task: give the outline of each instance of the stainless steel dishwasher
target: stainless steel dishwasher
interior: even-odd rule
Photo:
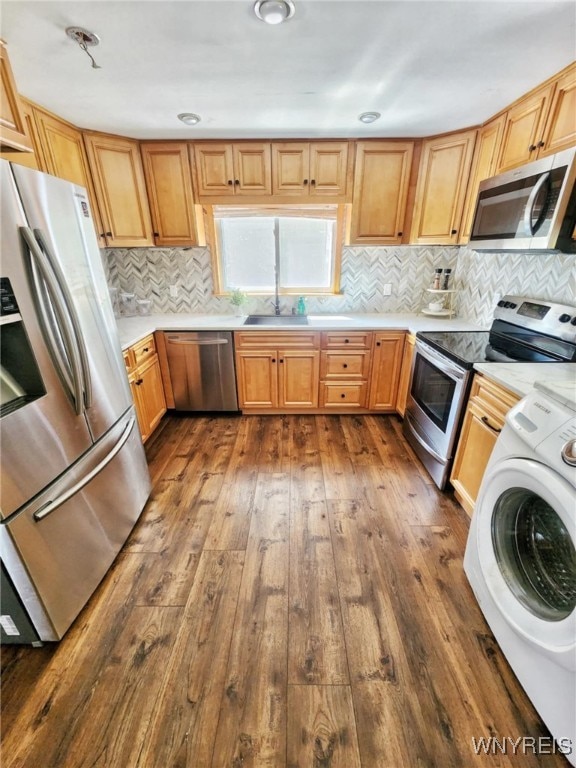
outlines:
[[[232,332],[214,331],[201,331],[169,332],[164,332],[171,381],[176,409],[192,411],[233,411],[238,410],[235,375]]]

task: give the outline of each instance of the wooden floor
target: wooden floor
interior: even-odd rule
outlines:
[[[282,416],[193,418],[167,417],[147,450],[154,486],[150,502],[115,564],[63,641],[40,648],[6,647],[2,649],[2,768],[283,768],[414,768],[486,766],[568,766],[563,756],[475,755],[472,739],[548,735],[511,672],[480,613],[461,568],[469,520],[450,495],[437,492],[402,440],[398,417]]]

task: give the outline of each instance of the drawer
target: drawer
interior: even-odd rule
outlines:
[[[148,359],[152,357],[156,354],[156,349],[154,336],[151,334],[140,341],[129,349],[133,352],[135,365],[137,366]]]
[[[482,409],[489,408],[497,418],[498,426],[502,426],[506,415],[511,408],[521,399],[516,395],[488,378],[481,375],[477,374],[474,379],[469,399]]]
[[[319,344],[319,333],[312,331],[299,331],[295,332],[291,331],[276,331],[272,332],[262,331],[243,331],[234,333],[235,344],[237,348],[252,349],[258,348],[262,349],[271,348],[277,349],[281,348],[312,349],[318,348]]]
[[[356,383],[348,382],[326,382],[322,381],[320,385],[320,399],[319,406],[322,408],[365,408],[367,399],[367,382],[361,382]]]
[[[372,331],[339,331],[335,332],[322,332],[322,349],[339,348],[370,348],[372,343]]]
[[[370,360],[370,354],[368,350],[355,350],[332,351],[322,350],[321,355],[320,379],[344,380],[349,379],[366,379],[368,376]]]

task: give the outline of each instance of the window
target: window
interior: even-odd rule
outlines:
[[[216,237],[217,271],[217,291],[224,293],[237,289],[250,293],[274,293],[277,285],[279,294],[316,293],[334,293],[338,290],[342,216],[337,205],[319,206],[285,206],[279,207],[261,206],[257,207],[215,206],[213,210]]]

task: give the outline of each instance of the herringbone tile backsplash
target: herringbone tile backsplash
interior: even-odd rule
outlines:
[[[508,253],[480,253],[465,247],[419,246],[394,247],[347,247],[343,249],[341,286],[342,294],[338,296],[307,298],[308,313],[345,312],[415,312],[421,307],[423,289],[431,286],[434,267],[451,268],[453,277],[452,286],[458,290],[455,305],[459,316],[483,326],[490,325],[494,304],[500,294],[509,293],[576,304],[576,256],[564,254]],[[151,248],[147,249],[108,249],[102,252],[109,285],[118,292],[134,293],[137,298],[150,300],[152,313],[171,313],[175,312],[231,314],[235,311],[227,298],[214,296],[210,250],[206,248]],[[245,311],[255,313],[270,312],[272,297],[250,298]],[[289,311],[294,304],[294,298],[281,299],[282,311]],[[391,296],[384,295],[385,284],[391,284]],[[171,296],[170,286],[175,286],[176,296]]]

